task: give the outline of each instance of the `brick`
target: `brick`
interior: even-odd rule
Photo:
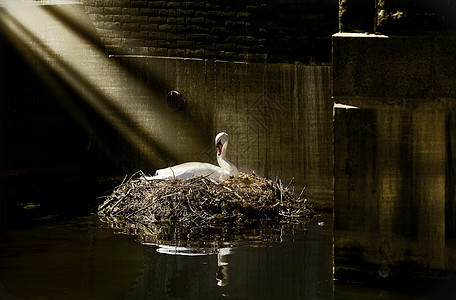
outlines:
[[[97,31],[101,36],[102,38],[109,37],[114,37],[113,34],[113,30],[111,30],[103,28],[98,28]]]
[[[186,55],[189,57],[204,57],[205,50],[203,49],[199,49],[195,50],[187,49],[186,51]]]
[[[211,58],[215,57],[216,55],[216,51],[205,49],[204,53],[204,57]]]
[[[185,38],[185,35],[180,35],[172,33],[167,33],[166,36],[167,39],[170,40],[176,40]]]
[[[131,15],[131,16],[135,15],[139,15],[139,8],[122,8],[122,14],[127,15]]]
[[[227,28],[223,27],[216,27],[211,31],[213,31],[220,34],[221,33],[228,33],[230,32]]]
[[[236,44],[232,44],[225,43],[221,44],[216,44],[216,49],[219,50],[235,50],[236,48]]]
[[[116,15],[122,14],[122,8],[120,7],[104,7],[103,13],[105,14],[109,14]]]
[[[158,47],[167,48],[176,48],[177,44],[176,41],[162,40],[158,40]]]
[[[245,57],[243,57],[243,56],[237,53],[229,51],[225,51],[225,57],[226,59],[235,60],[240,60]]]
[[[123,15],[112,15],[111,18],[112,16],[112,21],[115,22],[125,23],[130,22],[130,18],[131,19],[130,15],[125,15],[121,14]]]
[[[187,2],[187,8],[198,10],[196,9],[204,9],[205,7],[205,2],[201,1],[199,2]]]
[[[239,11],[241,12],[236,12],[236,17],[239,18],[246,19],[251,16],[251,13],[249,12],[243,11]]]
[[[180,48],[186,48],[193,49],[195,45],[196,44],[192,41],[186,40],[178,40],[177,43],[177,47]]]
[[[190,17],[186,19],[187,24],[200,24],[205,22],[205,19],[202,17]]]
[[[256,48],[255,46],[239,45],[237,45],[236,48],[238,51],[243,52],[254,52]]]
[[[102,27],[106,29],[111,29],[113,30],[122,29],[122,24],[124,23],[118,22],[102,22],[104,23]]]
[[[218,35],[209,34],[207,35],[206,36],[205,41],[208,42],[214,42],[218,40],[222,40],[221,39]]]
[[[147,39],[149,36],[149,32],[147,31],[140,31],[136,32],[135,31],[131,32],[131,37],[134,38]]]
[[[246,23],[244,22],[246,21],[226,21],[225,24],[225,26],[229,28],[232,27],[244,27]]]
[[[138,47],[134,49],[134,54],[139,55],[148,55],[149,53],[149,47],[143,46],[142,47]]]
[[[154,39],[166,39],[166,33],[164,32],[149,32],[149,38]]]
[[[112,7],[113,5],[112,0],[98,0],[96,5],[99,6],[108,6]]]
[[[149,47],[157,47],[157,40],[144,39],[142,44],[144,45],[142,46]]]
[[[160,24],[159,27],[159,31],[175,31],[176,29],[176,25],[168,24]]]
[[[150,1],[149,4],[149,8],[166,8],[166,1]]]
[[[125,39],[125,44],[129,47],[140,47],[142,44],[142,40],[140,39],[134,39],[128,38],[130,39]]]
[[[139,31],[139,24],[133,23],[123,23],[122,25],[122,29],[129,31]]]
[[[195,11],[193,15],[196,17],[202,17],[206,18],[211,16],[212,14],[212,12],[208,11]]]
[[[116,54],[124,54],[125,50],[124,52],[124,47],[119,45],[107,45],[106,48],[109,53]]]
[[[111,4],[112,6],[121,7],[129,7],[131,3],[131,0],[110,0],[112,1]]]
[[[148,55],[157,56],[166,56],[167,54],[167,48],[158,48],[160,47],[154,48],[150,47],[149,49],[148,47]]]
[[[245,39],[245,37],[243,36],[230,36],[225,39],[225,41],[228,43],[234,43],[238,44],[240,43],[244,43]]]
[[[190,33],[186,35],[187,39],[197,41],[203,41],[205,40],[207,35],[206,34]]]
[[[236,13],[231,11],[216,11],[216,17],[219,18],[234,18],[236,15]]]
[[[115,19],[116,15],[97,15],[97,18],[96,19],[100,21],[108,22],[119,21]]]
[[[216,50],[216,43],[204,43],[203,47],[207,50],[209,49],[210,50]]]
[[[176,11],[178,16],[194,16],[195,14],[195,10],[183,9],[177,9],[177,11]]]
[[[165,23],[166,21],[166,17],[157,16],[155,17],[149,17],[149,22],[156,23]]]
[[[158,15],[158,9],[146,8],[140,8],[139,14],[143,16],[154,16]]]
[[[148,16],[131,16],[131,22],[134,23],[147,23],[148,21]]]
[[[167,7],[170,8],[184,8],[186,7],[186,3],[185,1],[181,2],[183,1],[176,2],[172,1],[171,2],[167,2]]]
[[[95,6],[97,2],[97,0],[84,0],[83,2],[85,6]]]
[[[186,24],[186,19],[183,17],[179,17],[175,18],[176,20],[176,24],[182,24],[180,25]]]
[[[263,42],[266,40],[264,39],[260,39],[256,37],[252,36],[246,36],[245,38],[245,42],[248,44],[252,44],[257,43],[261,41]]]
[[[89,14],[103,14],[103,7],[98,7],[86,6],[86,12]]]
[[[157,12],[158,15],[161,16],[166,16],[164,17],[168,16],[168,10],[166,9],[158,9]]]
[[[148,7],[148,1],[136,0],[131,0],[131,7],[136,8],[144,8]]]
[[[156,24],[146,23],[148,24],[140,24],[140,31],[158,31],[158,25]]]
[[[102,38],[103,43],[107,44],[116,45],[120,44],[121,43],[121,39],[119,38],[103,37],[105,38]]]
[[[177,57],[184,57],[186,54],[186,49],[168,49],[168,53],[167,54],[168,56]]]
[[[177,16],[177,10],[175,9],[168,9],[167,12],[167,16]]]

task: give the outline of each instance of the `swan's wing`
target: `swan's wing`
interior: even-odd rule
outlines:
[[[224,179],[229,178],[229,172],[217,166],[208,163],[196,162],[189,162],[174,166],[158,170],[157,169],[156,175],[149,177],[145,178],[149,180],[154,179],[185,179],[193,177],[203,176],[207,176],[212,178],[220,180]]]

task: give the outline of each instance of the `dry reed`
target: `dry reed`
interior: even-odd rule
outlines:
[[[114,217],[144,224],[163,222],[183,222],[196,225],[236,222],[241,223],[258,220],[276,220],[282,222],[294,222],[308,219],[315,213],[303,195],[304,190],[297,196],[290,184],[285,186],[280,180],[272,180],[260,177],[254,174],[248,174],[242,173],[236,178],[223,181],[216,181],[206,177],[196,177],[184,180],[146,180],[144,173],[140,171],[117,187],[113,191],[98,208],[98,214],[103,217]]]

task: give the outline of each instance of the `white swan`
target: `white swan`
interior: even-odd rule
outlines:
[[[220,132],[215,139],[215,145],[217,149],[217,160],[219,167],[212,164],[200,162],[189,162],[166,168],[157,170],[154,176],[150,176],[146,177],[147,180],[162,179],[183,179],[200,176],[206,176],[213,179],[219,180],[223,180],[239,176],[239,171],[232,163],[227,160],[226,156],[228,144],[228,135],[224,132]]]

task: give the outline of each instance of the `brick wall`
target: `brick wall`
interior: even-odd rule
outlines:
[[[330,62],[331,45],[330,36],[338,30],[338,0],[262,1],[241,0],[223,1],[218,0],[206,1],[166,1],[112,0],[83,0],[86,9],[109,52],[113,54],[123,54],[222,59],[232,61],[305,61],[313,60]]]

